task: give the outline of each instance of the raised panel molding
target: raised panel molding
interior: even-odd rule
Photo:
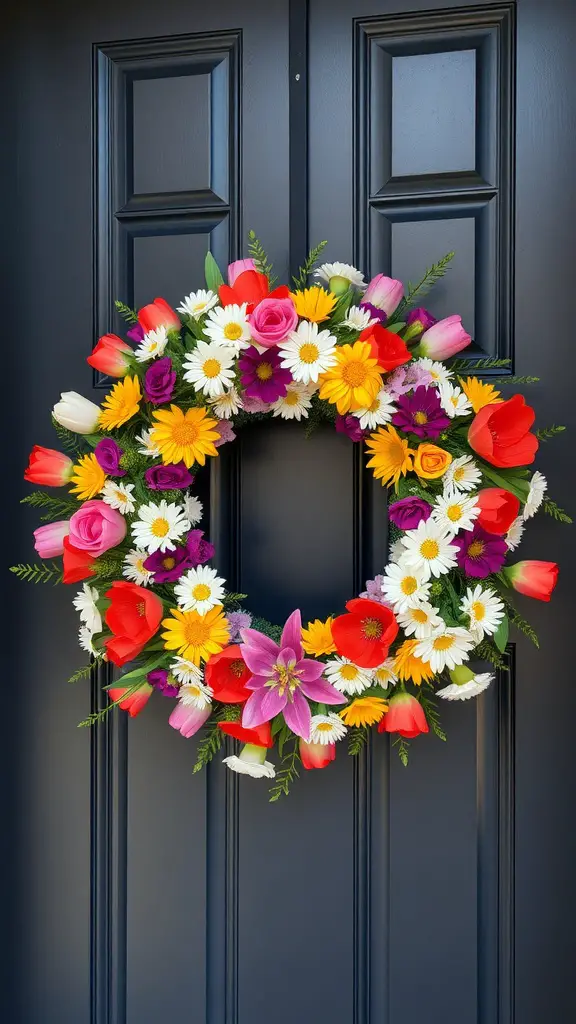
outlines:
[[[513,231],[514,227],[515,3],[468,8],[355,20],[354,36],[354,243],[356,264],[374,273],[382,269],[394,275],[395,255],[390,225],[398,222],[447,221],[463,217],[472,217],[475,228],[474,315],[463,321],[475,342],[468,355],[512,360],[507,369],[497,371],[500,375],[514,372],[514,328]],[[450,293],[451,311],[459,308],[457,289]],[[423,271],[415,252],[414,280]],[[429,102],[428,119],[422,122],[422,106]]]

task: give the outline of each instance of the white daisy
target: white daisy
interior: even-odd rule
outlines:
[[[472,491],[481,481],[481,473],[474,461],[470,456],[464,455],[453,460],[443,476],[442,480],[445,494],[455,492],[459,493]]]
[[[214,342],[224,347],[230,348],[237,354],[243,349],[249,347],[251,340],[250,328],[247,316],[247,303],[241,305],[233,304],[215,309],[210,311],[204,325],[204,333]]]
[[[447,534],[454,535],[461,530],[469,531],[473,528],[474,520],[478,517],[480,510],[475,496],[467,496],[458,494],[439,495],[433,508],[431,519]]]
[[[152,457],[157,457],[160,455],[160,451],[152,441],[151,436],[151,430],[143,430],[141,434],[136,436],[136,441],[140,441],[140,445],[137,450],[141,454]]]
[[[436,692],[437,696],[441,697],[448,700],[464,700],[475,697],[487,689],[494,680],[494,676],[490,673],[482,673],[475,676],[466,683],[460,685],[453,683]]]
[[[312,716],[311,721],[310,742],[325,745],[342,740],[348,730],[342,721],[338,714],[331,712],[325,715],[319,714]]]
[[[145,362],[162,356],[166,347],[168,340],[167,330],[163,325],[155,329],[147,332],[135,351],[135,357],[140,362]]]
[[[153,579],[153,573],[144,567],[144,562],[148,557],[148,552],[143,550],[134,549],[127,553],[124,559],[124,567],[122,573],[124,577],[140,586],[147,586]]]
[[[403,629],[407,636],[413,635],[417,639],[423,639],[432,635],[434,631],[443,626],[443,621],[436,608],[426,601],[413,607],[409,607],[397,615],[397,620],[399,624]]]
[[[252,746],[251,749],[244,748],[238,756],[232,755],[225,757],[222,762],[231,770],[241,774],[245,774],[255,778],[275,778],[275,766],[270,762],[259,759],[260,751],[262,751],[262,757],[265,757],[266,748],[260,748]]]
[[[87,653],[96,658],[102,658],[104,652],[94,647],[92,638],[94,633],[86,625],[82,625],[79,630],[78,637],[78,641],[81,648]]]
[[[414,655],[429,664],[435,673],[441,672],[446,668],[452,669],[461,664],[468,659],[468,653],[475,645],[475,641],[470,632],[462,627],[449,627],[443,623],[432,635],[419,641],[414,649]]]
[[[216,570],[205,565],[201,565],[196,568],[189,570],[179,579],[174,588],[178,605],[185,611],[195,610],[199,615],[204,615],[213,608],[222,604],[225,594],[224,585],[226,581],[218,576]]]
[[[243,402],[236,388],[233,385],[228,391],[208,403],[211,408],[219,419],[230,419],[240,411],[243,407]]]
[[[414,607],[428,600],[430,585],[427,581],[428,577],[424,568],[408,566],[403,558],[397,563],[390,563],[385,567],[382,585],[382,592],[396,613],[405,611],[409,607]]]
[[[135,510],[135,502],[132,495],[135,485],[131,484],[126,484],[112,480],[107,480],[104,486],[100,492],[105,503],[124,514],[131,513]]]
[[[180,683],[185,684],[196,683],[203,684],[203,675],[201,669],[192,662],[184,658],[178,656],[171,662],[170,671]],[[210,687],[204,683],[203,685],[211,697],[213,695]]]
[[[325,675],[331,684],[341,692],[349,695],[359,694],[371,685],[371,670],[360,668],[347,659],[339,656],[327,661],[325,669]]]
[[[480,640],[485,634],[492,635],[496,632],[504,617],[505,610],[504,605],[492,589],[483,589],[481,585],[477,585],[473,588],[469,587],[460,604],[461,611],[470,618],[469,629],[474,635],[475,639]]]
[[[396,409],[393,397],[384,386],[379,391],[374,400],[369,407],[356,410],[353,414],[358,418],[362,429],[375,430],[377,426],[383,425],[389,423]]]
[[[452,536],[447,533],[431,517],[427,520],[420,522],[417,528],[406,532],[402,539],[402,543],[406,549],[403,561],[408,566],[415,570],[421,568],[424,581],[432,575],[438,577],[457,565],[456,554],[458,549],[451,542]]]
[[[196,496],[187,494],[183,498],[183,502],[184,512],[192,527],[196,526],[201,521],[203,513],[203,506],[201,501]]]
[[[219,300],[217,295],[213,291],[201,289],[185,297],[181,306],[177,307],[177,311],[196,319],[201,317],[218,304]]]
[[[139,548],[144,548],[150,553],[157,551],[173,550],[180,537],[189,531],[191,525],[184,513],[182,506],[172,503],[168,503],[163,499],[157,504],[153,502],[141,505],[138,510],[138,519],[133,523],[131,528],[135,543]]]
[[[461,416],[465,416],[472,412],[472,406],[463,390],[459,387],[448,381],[440,384],[439,389],[439,396],[442,407],[446,413],[451,418]]]
[[[320,330],[317,324],[302,320],[295,331],[291,331],[287,338],[278,344],[283,358],[281,365],[291,371],[294,380],[304,383],[317,382],[319,375],[336,364],[335,348],[336,338],[327,330]]]
[[[230,348],[202,341],[198,341],[195,349],[187,355],[183,363],[184,371],[183,376],[186,381],[193,384],[195,391],[201,390],[205,395],[214,398],[223,395],[226,389],[231,386],[234,378],[234,366],[235,352]]]
[[[376,318],[371,317],[369,310],[363,309],[360,306],[354,305],[349,308],[346,318],[342,322],[341,326],[346,327],[352,330],[360,332],[377,322]]]
[[[190,681],[192,682],[182,684],[179,691],[178,698],[179,702],[185,706],[197,708],[203,710],[211,703],[213,694],[212,689],[201,681]]]
[[[302,417],[307,418],[309,410],[311,406],[311,397],[309,389],[302,383],[294,382],[288,386],[286,395],[280,398],[270,406],[274,416],[282,418],[286,420],[295,419],[300,421]]]
[[[547,488],[547,480],[541,472],[535,471],[530,481],[530,489],[522,514],[523,520],[533,517],[542,504]]]
[[[102,629],[102,621],[100,613],[96,605],[99,595],[98,590],[84,583],[82,588],[73,600],[73,605],[78,612],[81,620],[91,633],[100,632]]]
[[[372,670],[372,684],[381,686],[386,689],[391,685],[395,685],[398,678],[394,670],[394,658],[388,658],[383,664]]]
[[[330,282],[331,278],[335,277],[339,277],[343,278],[350,283],[353,287],[362,291],[367,287],[366,283],[361,272],[351,265],[339,262],[322,264],[314,273],[314,277]]]
[[[525,529],[525,524],[522,515],[519,515],[511,524],[504,538],[509,550],[515,550],[520,543]]]
[[[421,357],[411,365],[422,368],[430,374],[432,378],[431,385],[438,387],[442,384],[449,383],[453,377],[453,374],[442,362],[426,357]]]
[[[401,537],[399,537],[391,543],[389,550],[389,558],[390,562],[394,562],[399,563],[404,554],[404,548]]]

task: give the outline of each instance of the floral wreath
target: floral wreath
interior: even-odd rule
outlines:
[[[51,416],[64,452],[34,446],[24,479],[46,487],[68,487],[72,495],[58,498],[40,489],[22,500],[46,510],[33,536],[41,562],[11,567],[19,577],[35,582],[84,583],[73,602],[81,618],[79,641],[94,665],[107,660],[125,672],[108,687],[109,704],[80,724],[92,726],[116,706],[136,717],[155,691],[172,702],[168,722],[187,739],[203,728],[194,771],[211,761],[227,734],[243,745],[223,762],[235,772],[272,779],[271,800],[286,792],[301,763],[306,769],[327,767],[347,733],[349,753],[359,753],[371,726],[394,735],[402,762],[407,763],[408,740],[431,729],[444,740],[436,700],[465,700],[485,692],[495,676],[470,666],[477,659],[505,669],[509,622],[537,642],[537,637],[511,601],[511,590],[548,602],[559,572],[555,562],[506,560],[520,543],[526,522],[541,507],[558,521],[572,521],[547,495],[544,475],[529,471],[540,443],[564,428],[531,431],[536,414],[519,393],[505,400],[492,383],[458,372],[504,366],[505,360],[451,360],[471,342],[458,315],[438,321],[416,302],[447,269],[451,253],[405,293],[402,283],[378,273],[367,286],[360,271],[342,262],[317,264],[325,242],[311,252],[292,288],[277,286],[260,242],[250,233],[250,257],[230,264],[227,284],[211,254],[206,258],[206,288],[189,294],[175,312],[161,297],[137,312],[116,303],[129,325],[126,342],[113,333],[100,338],[87,362],[98,371],[118,379],[99,407],[73,391],[63,393]],[[196,473],[246,421],[265,417],[330,422],[354,443],[364,445],[375,477],[388,489],[392,540],[388,564],[339,615],[302,625],[299,609],[281,626],[252,616],[209,563],[216,552],[199,528],[203,506],[192,490]],[[538,378],[503,377],[501,383],[532,382]],[[276,745],[281,762],[276,768],[267,756]],[[83,666],[71,679],[87,677],[91,666]]]

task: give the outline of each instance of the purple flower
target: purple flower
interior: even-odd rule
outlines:
[[[362,441],[369,433],[369,431],[364,431],[360,426],[358,418],[352,414],[346,415],[337,415],[335,424],[337,432],[345,434],[354,442]]]
[[[242,352],[238,363],[241,373],[241,383],[247,396],[259,399],[264,402],[271,403],[286,395],[288,386],[292,380],[291,372],[281,366],[281,355],[277,347],[268,348],[264,353],[259,353],[256,347],[252,346]]]
[[[321,677],[324,670],[323,663],[310,659],[305,659],[301,639],[301,610],[295,610],[286,621],[279,645],[263,634],[250,628],[242,630],[241,654],[246,665],[253,674],[246,684],[247,689],[254,691],[245,704],[242,717],[242,725],[247,728],[253,728],[270,720],[282,712],[287,725],[297,735],[308,741],[310,737],[311,715],[310,707],[306,698],[327,704],[340,704],[346,702],[346,698],[334,687]]]
[[[387,388],[395,397],[404,394],[417,387],[429,385],[432,381],[432,376],[430,372],[416,362],[411,362],[410,364],[401,366],[396,369],[387,380]]]
[[[504,563],[508,550],[507,545],[503,538],[485,531],[482,527],[475,525],[473,530],[463,532],[454,538],[452,542],[458,550],[456,555],[458,563],[468,576],[479,578],[484,578],[494,572],[498,572]]]
[[[172,396],[177,377],[176,372],[172,370],[172,360],[168,357],[164,357],[153,362],[146,371],[144,384],[145,396],[148,401],[154,404],[163,404],[169,402]]]
[[[214,446],[217,448],[227,443],[232,441],[237,437],[229,420],[222,419],[217,421],[216,426],[214,429],[220,435],[219,439],[214,441]]]
[[[169,681],[169,674],[167,670],[161,669],[155,669],[147,674],[148,682],[156,689],[165,696],[170,697],[176,697],[179,693],[179,687]]]
[[[372,319],[375,319],[383,325],[385,325],[388,319],[388,316],[384,310],[374,305],[368,301],[361,301],[359,305],[363,309],[369,312]]]
[[[164,552],[157,551],[150,555],[143,563],[145,568],[154,574],[154,583],[176,582],[186,570],[192,567],[188,549],[184,545]]]
[[[437,438],[450,424],[450,420],[443,409],[436,389],[419,386],[411,395],[401,395],[398,399],[398,409],[392,418],[392,423],[404,431],[413,433],[422,438]]]
[[[242,399],[243,403],[243,408],[246,413],[253,414],[261,413],[269,411],[269,404],[256,397],[248,396],[245,392]]]
[[[415,337],[437,323],[437,319],[422,306],[411,311],[406,318],[406,322],[409,328],[413,328],[410,337]]]
[[[228,622],[230,634],[230,643],[238,643],[241,639],[240,630],[250,627],[252,620],[252,616],[248,613],[241,611],[236,612],[229,612],[226,616]]]
[[[195,477],[191,474],[183,461],[176,464],[156,465],[148,468],[145,472],[146,485],[151,489],[158,490],[184,489],[192,485]]]
[[[96,446],[94,450],[94,454],[100,466],[107,475],[112,476],[122,476],[126,475],[126,471],[120,468],[119,463],[123,451],[112,438],[103,438]]]
[[[383,575],[376,575],[374,579],[366,581],[366,590],[359,595],[360,597],[378,602],[389,607],[388,603],[382,592],[382,584],[385,578]]]
[[[137,344],[143,340],[145,334],[144,330],[140,324],[136,322],[127,332],[127,337]]]
[[[401,530],[408,530],[415,529],[421,521],[425,521],[430,517],[432,510],[431,506],[423,499],[419,497],[406,497],[391,504],[389,508],[389,520]]]
[[[186,545],[190,566],[195,569],[198,565],[203,564],[210,560],[215,555],[215,548],[211,543],[203,539],[204,533],[202,530],[191,530],[187,537]]]

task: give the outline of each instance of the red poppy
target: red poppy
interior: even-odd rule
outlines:
[[[106,593],[111,602],[105,614],[106,623],[114,635],[105,641],[108,657],[114,664],[121,666],[139,654],[145,645],[157,631],[163,614],[163,603],[156,595],[145,589],[127,581],[115,581]]]
[[[290,292],[288,286],[280,286],[270,292],[268,279],[266,275],[254,270],[246,270],[237,276],[233,286],[222,284],[219,289],[219,297],[223,306],[234,304],[241,305],[247,303],[247,313],[253,312],[254,308],[265,298],[273,297],[280,298],[289,298]]]
[[[71,584],[87,579],[95,574],[93,567],[95,558],[86,552],[75,548],[70,542],[67,536],[63,540],[63,582]]]
[[[315,743],[309,743],[300,738],[299,745],[299,751],[302,764],[305,769],[318,769],[323,768],[335,760],[336,754],[336,743],[325,744]]]
[[[221,730],[228,735],[244,743],[269,748],[274,747],[274,742],[272,738],[270,722],[266,722],[254,728],[245,728],[240,721],[232,722],[222,722],[218,723]]]
[[[219,701],[225,703],[240,703],[246,700],[252,692],[246,689],[245,683],[251,678],[252,674],[242,659],[240,646],[236,644],[225,648],[219,653],[211,656],[205,665],[205,681],[212,688],[215,698]]]
[[[549,601],[557,582],[559,568],[556,563],[536,560],[526,560],[507,567],[504,571],[507,578],[515,590],[529,597],[545,601]]]
[[[399,693],[390,699],[388,712],[383,715],[377,731],[390,733],[397,732],[402,736],[408,738],[413,738],[422,733],[429,733],[429,728],[424,711],[418,700],[408,693]]]
[[[348,613],[337,617],[332,624],[332,635],[339,654],[361,667],[377,667],[386,660],[390,646],[398,634],[398,625],[391,609],[378,602],[363,598],[356,598],[347,602],[346,606]]]
[[[378,364],[384,371],[389,372],[411,360],[412,356],[405,343],[398,335],[379,324],[374,324],[361,332],[358,340],[367,341],[371,344],[374,356],[378,359]]]
[[[526,404],[522,395],[514,395],[513,397],[500,403],[484,406],[476,415],[468,431],[468,441],[476,453],[496,467],[507,468],[527,465],[533,462],[539,445],[538,438],[529,431],[535,420],[534,410]]]
[[[477,518],[477,523],[490,533],[501,535],[506,534],[519,512],[520,502],[512,493],[502,488],[487,488],[479,491],[477,495],[477,502],[481,512]]]
[[[145,333],[163,326],[168,330],[173,329],[179,330],[181,326],[180,318],[163,298],[156,298],[153,303],[147,305],[141,308],[138,313],[138,321]]]
[[[131,717],[138,715],[147,702],[154,688],[148,683],[143,683],[139,688],[130,692],[131,687],[115,687],[107,690],[112,702],[118,701],[125,692],[130,694],[123,701],[122,699],[118,705],[120,709],[128,711]]]

